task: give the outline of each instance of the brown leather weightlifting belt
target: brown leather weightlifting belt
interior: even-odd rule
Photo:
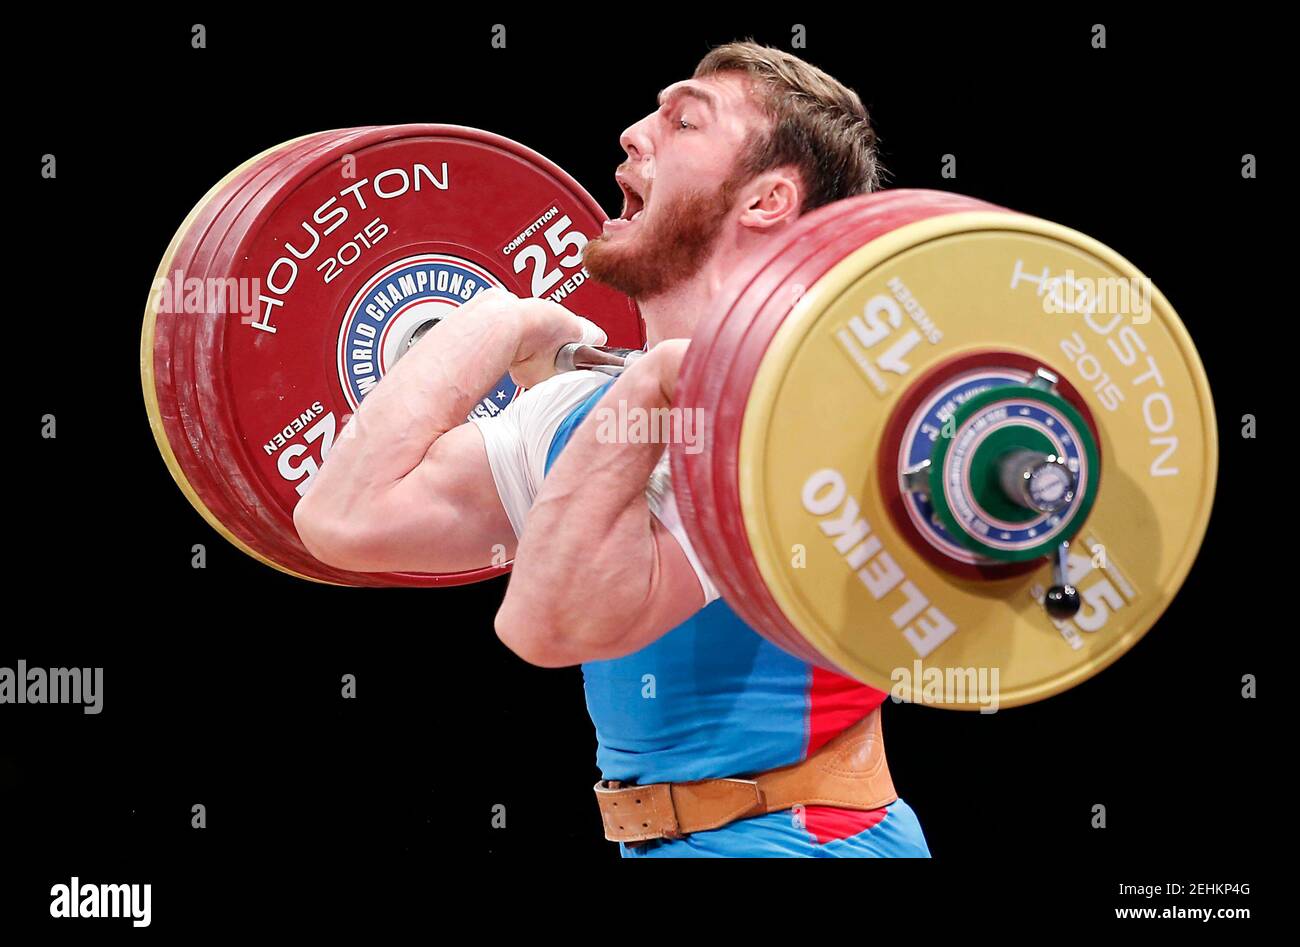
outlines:
[[[880,708],[841,733],[805,761],[743,778],[715,778],[689,782],[624,785],[616,781],[601,781],[594,786],[607,840],[637,844],[654,839],[679,839],[690,833],[718,828],[734,821],[805,805],[823,805],[858,810],[881,808],[897,800],[885,756],[880,725]]]

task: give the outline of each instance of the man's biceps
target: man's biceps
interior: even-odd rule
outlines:
[[[481,436],[468,424],[452,430],[438,439],[418,465],[387,492],[380,515],[392,523],[416,524],[449,542],[479,543],[486,536],[514,548],[514,534],[498,494]]]
[[[436,551],[436,559],[412,571],[454,571],[470,567],[476,568],[513,558],[517,546],[514,530],[501,503],[480,439],[477,454],[472,450],[473,443],[440,452],[430,451],[414,470],[388,490],[373,512],[392,538],[408,550]]]
[[[413,482],[427,496],[431,495],[448,501],[474,505],[487,501],[500,505],[483,435],[474,424],[467,422],[445,433],[434,442],[416,469],[405,479]]]

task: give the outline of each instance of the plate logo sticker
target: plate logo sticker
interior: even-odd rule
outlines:
[[[427,329],[484,290],[504,285],[486,270],[464,259],[446,254],[420,254],[391,263],[369,279],[346,308],[340,329],[337,366],[340,385],[353,411],[414,341]],[[517,395],[518,389],[506,374],[471,412],[475,416],[488,416],[497,413]]]

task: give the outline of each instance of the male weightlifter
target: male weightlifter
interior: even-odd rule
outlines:
[[[302,541],[322,561],[348,570],[450,572],[485,567],[503,547],[515,566],[495,627],[502,641],[525,660],[543,666],[582,665],[603,782],[596,787],[607,836],[621,841],[624,856],[928,856],[915,813],[893,792],[878,731],[882,692],[804,663],[759,636],[732,612],[700,565],[677,513],[664,443],[608,442],[595,418],[612,405],[645,412],[670,407],[681,360],[699,315],[711,309],[727,276],[745,259],[768,248],[801,214],[830,202],[871,191],[878,183],[875,135],[858,95],[823,72],[785,52],[743,41],[713,49],[690,78],[663,90],[656,110],[625,130],[619,141],[627,156],[616,172],[625,207],[585,249],[589,274],[636,299],[646,325],[649,350],[616,379],[590,370],[556,374],[555,353],[568,342],[603,343],[601,330],[556,304],[490,289],[430,330],[372,390],[343,432],[294,515]],[[527,391],[495,418],[464,420],[474,404],[507,369]]]

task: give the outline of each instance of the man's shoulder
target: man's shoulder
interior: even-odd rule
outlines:
[[[470,418],[481,432],[498,492],[517,535],[521,534],[525,516],[537,493],[546,471],[553,447],[574,424],[565,425],[585,400],[611,378],[607,375],[590,371],[573,371],[554,376],[521,393],[500,413],[488,418]]]

